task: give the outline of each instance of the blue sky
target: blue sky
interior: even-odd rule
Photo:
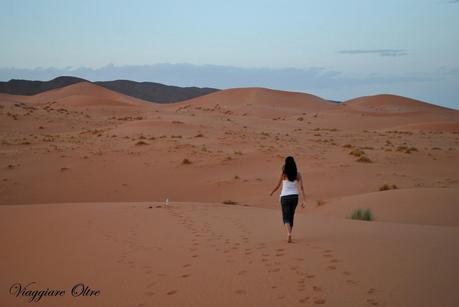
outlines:
[[[344,100],[353,97],[387,92],[411,97],[459,109],[459,1],[443,0],[373,0],[231,1],[206,0],[184,1],[120,1],[84,0],[74,1],[27,0],[1,1],[0,18],[0,79],[22,78],[27,79],[49,79],[58,74],[77,74],[92,80],[125,78],[181,85],[210,86],[224,88],[239,86],[263,86],[289,90],[305,91],[330,99]]]

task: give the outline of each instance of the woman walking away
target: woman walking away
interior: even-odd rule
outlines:
[[[305,198],[302,178],[300,173],[297,171],[297,167],[294,159],[292,156],[288,156],[285,160],[285,164],[283,166],[281,175],[278,182],[276,186],[270,195],[272,195],[279,188],[282,182],[282,190],[280,196],[280,201],[282,209],[282,214],[283,222],[287,230],[288,238],[288,243],[292,243],[292,232],[295,210],[297,206],[299,193],[298,192],[298,187],[301,188],[302,198],[301,206],[304,208],[304,204]]]

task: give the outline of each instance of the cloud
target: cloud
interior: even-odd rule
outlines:
[[[376,54],[380,56],[389,57],[395,57],[407,55],[406,51],[402,49],[371,49],[365,50],[367,49],[355,49],[353,50],[342,50],[338,51],[338,53],[345,54]]]
[[[183,63],[179,64],[131,65],[117,66],[112,64],[99,68],[89,68],[85,67],[73,68],[57,68],[53,67],[47,68],[24,69],[10,68],[0,68],[0,80],[8,80],[12,78],[35,80],[47,80],[64,75],[76,76],[93,81],[100,81],[122,79],[137,81],[147,81],[182,86],[193,86],[223,88],[238,87],[265,87],[281,89],[302,91],[323,88],[331,88],[364,84],[403,82],[425,80],[426,76],[416,76],[412,75],[402,76],[386,76],[375,74],[366,74],[359,76],[349,76],[340,71],[328,70],[322,67],[296,68],[254,68],[212,65],[196,65]]]
[[[450,0],[449,3],[459,3],[459,0]]]

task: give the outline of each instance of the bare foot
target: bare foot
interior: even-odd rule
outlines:
[[[288,243],[291,243],[292,242],[292,238],[291,235],[288,235]]]

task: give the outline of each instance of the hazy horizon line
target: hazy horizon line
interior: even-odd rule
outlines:
[[[459,81],[459,69],[444,69],[434,73],[425,73],[387,74],[370,73],[362,75],[350,74],[341,71],[331,70],[324,67],[307,67],[303,68],[289,67],[243,67],[208,64],[201,65],[186,63],[163,63],[136,65],[117,65],[110,63],[98,68],[81,66],[21,68],[13,67],[0,67],[0,81],[8,81],[12,79],[47,81],[60,76],[72,76],[82,78],[92,82],[100,81],[129,80],[139,82],[154,82],[172,86],[189,87],[194,86],[221,89],[244,87],[262,87],[271,89],[309,93],[335,101],[343,101],[358,97],[382,94],[390,94],[403,96],[459,110],[459,91],[446,91],[450,87],[449,83],[454,84]],[[425,90],[424,94],[419,94],[419,90]]]

